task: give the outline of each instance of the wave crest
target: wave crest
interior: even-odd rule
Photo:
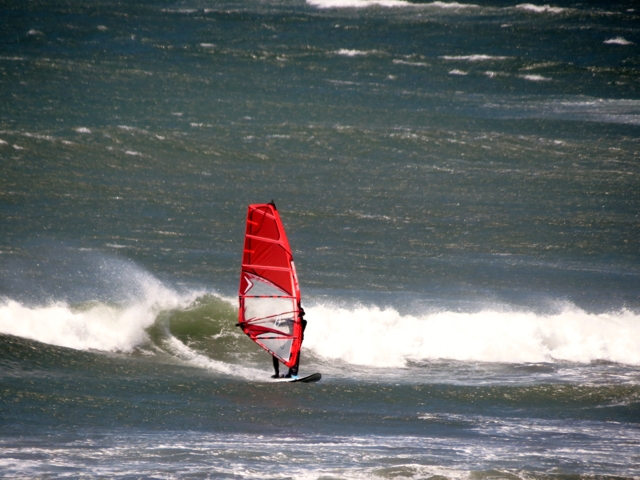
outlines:
[[[582,363],[603,360],[626,364],[640,365],[640,317],[626,309],[616,313],[590,314],[574,306],[567,306],[559,313],[552,315],[542,315],[531,312],[488,310],[475,313],[443,312],[415,316],[402,315],[392,308],[375,308],[361,307],[351,310],[324,305],[307,309],[309,323],[305,337],[305,346],[326,359],[340,360],[353,364],[378,367],[403,367],[410,361],[445,359],[472,361],[515,363],[569,361]]]
[[[186,307],[197,297],[197,293],[181,295],[164,286],[150,275],[139,286],[142,293],[139,298],[120,304],[112,304],[101,302],[90,302],[74,305],[61,301],[42,306],[27,306],[9,298],[0,304],[0,333],[21,337],[53,345],[82,350],[91,350],[129,352],[150,340],[146,329],[153,325],[161,311]]]

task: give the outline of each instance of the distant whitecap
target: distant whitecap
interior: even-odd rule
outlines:
[[[437,1],[430,4],[425,4],[425,6],[430,6],[442,8],[458,9],[463,8],[477,8],[480,6],[473,4],[463,4],[456,2],[449,2],[451,3]]]
[[[467,73],[463,71],[456,69],[455,69],[448,72],[450,75],[458,75],[462,76],[467,75]]]
[[[348,56],[352,57],[355,56],[363,56],[368,54],[369,52],[357,50],[343,49],[341,49],[335,52],[335,53],[339,55]]]
[[[403,65],[413,66],[426,67],[430,65],[428,63],[420,62],[414,62],[397,59],[394,59],[393,62],[394,64]]]
[[[532,75],[521,75],[520,78],[531,81],[537,81],[535,82],[545,81],[549,81],[552,79],[550,78],[535,74],[530,74]]]
[[[516,6],[516,8],[533,12],[538,13],[560,13],[566,10],[563,8],[557,7],[553,7],[549,5],[544,5],[540,6],[532,4],[526,3],[528,4],[520,4]]]
[[[444,56],[438,57],[445,60],[458,61],[469,61],[474,62],[481,61],[504,60],[508,59],[511,57],[501,56],[493,56],[481,54],[474,54],[472,55],[450,56]]]
[[[392,7],[402,7],[413,6],[410,2],[399,0],[307,0],[308,4],[322,9],[337,8],[364,8],[373,6]]]
[[[198,12],[198,10],[197,9],[185,8],[180,8],[174,9],[170,8],[166,8],[161,10],[163,11],[161,12],[168,13],[188,14],[193,14]]]
[[[307,0],[308,4],[322,9],[337,8],[365,8],[374,6],[392,8],[404,7],[419,8],[427,8],[431,7],[447,9],[478,8],[478,5],[470,4],[464,4],[456,2],[444,2],[438,1],[426,4],[420,3],[414,3],[403,0]]]
[[[630,45],[634,43],[632,42],[627,40],[622,37],[616,37],[602,42],[606,44],[621,45]]]
[[[92,131],[88,128],[84,127],[77,127],[79,128],[75,128],[75,130],[77,133],[81,133],[90,134],[91,132]]]

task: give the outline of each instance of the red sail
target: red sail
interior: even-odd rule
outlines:
[[[248,209],[239,290],[239,325],[250,338],[289,367],[295,364],[301,347],[302,335],[300,312],[300,292],[291,250],[280,217],[273,203],[249,205]]]

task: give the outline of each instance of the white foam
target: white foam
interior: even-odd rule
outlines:
[[[537,74],[533,74],[529,75],[521,75],[520,78],[530,81],[537,81],[535,82],[544,81],[550,81],[551,79],[552,78],[542,76]]]
[[[34,138],[40,140],[52,141],[56,141],[57,139],[56,138],[49,135],[36,134],[29,132],[23,132],[22,135],[29,138]]]
[[[130,352],[137,346],[145,343],[148,339],[145,329],[153,324],[160,311],[187,306],[196,298],[197,294],[180,295],[172,290],[165,287],[157,280],[150,275],[138,272],[129,272],[136,276],[130,290],[136,291],[137,297],[121,305],[98,303],[76,309],[64,302],[58,302],[42,306],[27,306],[10,299],[0,303],[0,332],[59,346],[82,350],[93,350]]]
[[[189,14],[197,13],[198,11],[197,9],[187,8],[165,8],[160,11],[167,13]]]
[[[305,336],[305,346],[326,359],[344,361],[352,364],[379,367],[403,367],[409,360],[417,361],[443,359],[512,363],[565,361],[584,362],[603,360],[640,366],[640,315],[627,311],[604,314],[590,314],[574,306],[568,306],[556,315],[540,315],[532,312],[489,310],[473,313],[443,312],[420,315],[401,315],[393,308],[361,307],[350,310],[329,305],[319,305],[306,308],[309,322]]]
[[[411,66],[426,67],[431,66],[427,63],[421,62],[414,62],[397,59],[394,59],[393,62],[395,64]]]
[[[337,8],[366,8],[374,6],[390,8],[396,8],[400,7],[405,8],[432,8],[451,9],[478,8],[478,5],[470,4],[463,4],[456,2],[445,2],[437,1],[430,3],[414,3],[402,0],[307,0],[308,4],[322,9]]]
[[[126,245],[110,243],[106,243],[105,246],[118,249],[128,248],[128,246]],[[123,198],[119,197],[112,197],[117,200],[121,200]]]
[[[441,56],[441,58],[445,60],[464,61],[476,62],[481,61],[505,60],[511,57],[503,56],[494,56],[479,54],[473,54],[475,55],[455,56]]]
[[[399,0],[307,0],[308,4],[322,9],[337,8],[365,8],[373,6],[392,7],[402,7],[413,6],[410,2]]]
[[[152,323],[155,317],[152,312],[140,305],[132,306],[122,309],[105,305],[99,305],[84,311],[74,311],[68,304],[61,302],[42,307],[28,307],[11,300],[0,305],[0,332],[26,338],[49,344],[82,350],[92,349],[108,351],[129,351],[147,339],[143,329]]]
[[[90,134],[91,132],[91,130],[85,127],[79,127],[74,130],[78,133],[83,133]]]
[[[462,71],[457,69],[455,69],[448,72],[451,75],[456,75],[463,76],[467,75],[467,72]]]
[[[345,49],[341,49],[335,52],[338,55],[348,56],[352,57],[357,56],[364,56],[371,52],[356,50]]]
[[[566,98],[563,102],[556,99],[548,101],[540,101],[523,102],[520,106],[521,111],[532,118],[555,118],[586,121],[635,125],[640,125],[640,100],[630,99],[611,99],[580,96]],[[493,105],[507,110],[507,105]]]
[[[262,370],[235,365],[214,360],[207,356],[199,354],[180,341],[172,336],[164,343],[175,356],[191,365],[196,367],[214,371],[220,373],[237,377],[241,377],[253,381],[266,381],[269,377],[270,373],[266,373]]]
[[[425,5],[428,6],[449,9],[473,8],[477,8],[480,6],[473,4],[461,4],[457,2],[443,2],[437,1]]]
[[[634,43],[632,42],[627,40],[622,37],[614,37],[616,38],[609,39],[603,42],[603,43],[607,44],[620,45],[626,46],[627,45],[631,45]]]
[[[560,13],[566,10],[566,9],[558,7],[553,7],[549,5],[544,5],[540,6],[528,3],[526,4],[520,4],[516,6],[516,8],[533,12],[538,13]]]

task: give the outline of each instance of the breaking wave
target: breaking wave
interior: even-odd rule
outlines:
[[[409,361],[448,359],[467,361],[520,363],[566,361],[584,363],[601,360],[640,366],[640,316],[625,310],[616,313],[590,314],[574,306],[567,306],[558,314],[546,315],[523,311],[485,310],[474,314],[448,311],[423,315],[402,315],[392,308],[381,309],[362,306],[354,309],[336,308],[329,305],[319,305],[307,309],[309,322],[305,338],[305,346],[324,358],[345,361],[353,364],[380,367],[403,367]]]
[[[359,305],[347,308],[329,303],[316,302],[308,298],[305,305],[308,322],[304,345],[304,356],[309,360],[328,365],[338,363],[378,368],[387,367],[403,367],[411,363],[443,359],[470,362],[526,363],[564,361],[582,363],[605,361],[640,366],[640,315],[627,310],[596,314],[587,312],[573,305],[566,305],[553,314],[543,314],[500,306],[473,312],[445,311],[404,314],[392,307],[383,308],[373,305]],[[142,269],[129,263],[111,260],[97,265],[96,288],[88,292],[89,299],[56,301],[37,304],[15,297],[0,298],[0,333],[56,346],[88,351],[159,354],[196,367],[252,379],[264,376],[268,355],[246,338],[235,325],[237,317],[237,300],[201,290],[178,292]],[[105,295],[106,287],[113,292]]]
[[[0,333],[12,335],[38,341],[44,343],[80,350],[94,350],[116,352],[130,352],[149,341],[146,329],[155,323],[158,315],[167,310],[185,308],[197,297],[196,293],[181,295],[165,287],[157,281],[150,280],[145,286],[145,294],[142,298],[119,305],[102,302],[89,302],[73,305],[62,301],[40,306],[27,306],[9,298],[0,304]]]
[[[309,322],[304,345],[317,359],[371,367],[403,367],[409,362],[445,359],[465,361],[520,363],[566,361],[584,363],[602,360],[640,366],[640,319],[637,314],[624,310],[615,313],[591,314],[571,305],[557,314],[545,315],[523,311],[486,310],[474,313],[447,311],[422,315],[402,315],[396,309],[361,306],[351,309],[320,304],[306,308]],[[62,302],[43,307],[29,307],[12,300],[0,304],[0,332],[49,344],[81,350],[95,350],[127,353],[139,349],[160,350],[192,365],[226,374],[234,373],[249,378],[263,376],[263,372],[242,365],[263,365],[262,351],[245,338],[235,326],[236,307],[231,300],[214,295],[179,295],[168,289],[159,288],[140,302],[123,307],[101,303],[71,306]]]

